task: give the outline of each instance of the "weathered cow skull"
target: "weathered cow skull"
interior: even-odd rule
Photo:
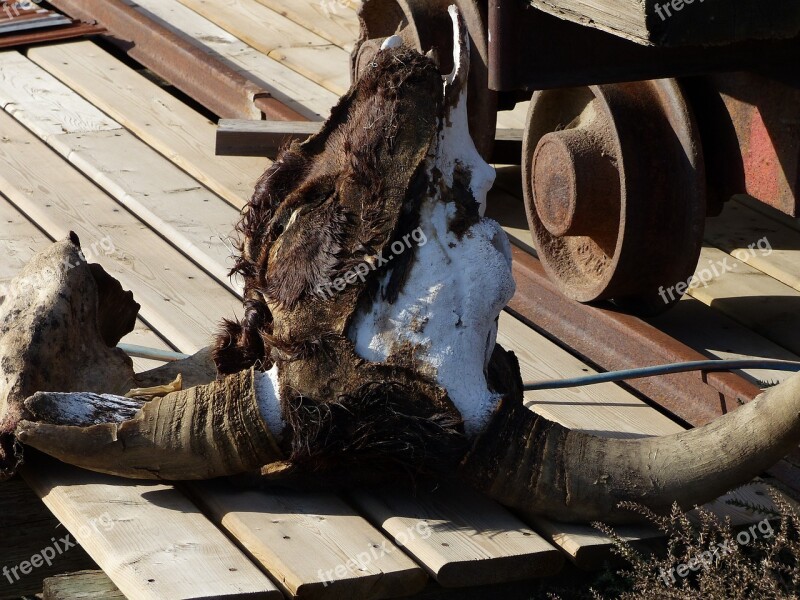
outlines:
[[[562,520],[623,522],[634,517],[616,507],[620,500],[634,500],[662,512],[676,502],[685,508],[708,501],[748,480],[784,455],[800,438],[800,376],[774,388],[749,405],[702,428],[672,436],[634,440],[613,440],[570,431],[524,408],[519,367],[514,356],[495,344],[498,313],[513,294],[508,240],[497,224],[481,216],[494,173],[479,157],[467,133],[465,101],[469,46],[463,25],[456,18],[455,71],[444,83],[433,60],[389,42],[334,111],[320,133],[304,143],[288,148],[260,180],[240,226],[243,239],[237,270],[245,279],[245,316],[241,322],[226,322],[214,351],[219,379],[146,402],[70,391],[117,392],[130,377],[129,367],[116,379],[93,386],[81,379],[40,378],[13,396],[19,413],[21,398],[39,391],[25,402],[25,413],[9,421],[20,441],[84,468],[139,478],[192,479],[238,474],[261,468],[261,476],[319,480],[322,474],[356,473],[361,480],[403,472],[441,476],[454,473],[509,507]],[[19,373],[46,371],[48,366],[19,360],[1,366],[7,378]],[[57,313],[61,304],[34,298],[22,313]],[[3,332],[32,323],[2,306]],[[100,370],[112,359],[106,351],[84,359],[87,371]],[[53,327],[45,334],[61,345],[76,343],[67,331]],[[91,283],[60,280],[61,287],[80,285],[105,313]],[[96,319],[91,309],[66,324],[73,329]],[[160,380],[189,365],[172,364]]]

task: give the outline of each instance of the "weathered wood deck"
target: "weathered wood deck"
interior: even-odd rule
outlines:
[[[10,279],[37,250],[75,230],[89,254],[134,293],[142,308],[138,327],[124,342],[190,353],[207,345],[221,317],[240,314],[240,282],[228,280],[231,231],[256,179],[268,165],[264,159],[214,156],[215,124],[92,41],[80,41],[0,53],[0,283]],[[462,490],[444,490],[431,496],[403,497],[361,493],[346,498],[321,494],[235,492],[215,483],[178,487],[157,483],[126,482],[37,459],[24,470],[24,479],[127,598],[280,597],[377,598],[413,595],[431,578],[446,588],[485,585],[552,574],[560,568],[562,555],[582,565],[595,565],[606,556],[609,540],[592,529],[543,521],[526,523],[497,504]],[[699,267],[725,259],[738,266],[695,291],[672,312],[654,321],[676,338],[712,357],[752,356],[797,359],[800,352],[800,222],[779,216],[746,198],[730,202],[722,216],[708,221],[707,242]],[[348,85],[349,51],[358,32],[354,10],[343,1],[293,0],[140,0],[128,3],[195,39],[196,43],[255,80],[266,81],[310,117],[324,115]],[[529,408],[571,427],[605,433],[657,435],[679,431],[682,427],[618,385],[604,384],[583,389],[527,393]],[[519,354],[525,380],[572,376],[592,372],[590,367],[508,314],[502,314],[499,341]],[[518,168],[502,167],[489,209],[520,247],[531,250],[522,207]],[[502,127],[523,127],[525,107],[500,115]],[[717,501],[713,509],[744,523],[755,516]],[[736,495],[764,505],[763,484],[755,484]],[[752,255],[746,248],[766,236],[774,251]],[[98,530],[84,526],[106,513],[114,526]],[[622,530],[631,540],[654,535],[647,529],[633,527]],[[751,371],[752,379],[782,380],[786,373]],[[9,586],[0,579],[0,597],[8,597]],[[152,365],[137,360],[140,371]]]

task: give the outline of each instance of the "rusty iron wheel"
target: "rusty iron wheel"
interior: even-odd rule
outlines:
[[[361,34],[351,56],[351,74],[354,79],[370,63],[386,38],[396,34],[402,37],[406,45],[423,52],[434,51],[443,74],[451,73],[453,67],[452,24],[447,9],[453,0],[366,0],[359,11]],[[477,149],[486,160],[490,156],[494,142],[497,116],[497,94],[488,88],[488,24],[486,0],[454,0],[466,23],[472,40],[471,63],[469,78],[468,103],[470,130]]]
[[[526,212],[538,255],[548,274],[565,296],[581,302],[612,300],[620,308],[641,315],[654,315],[672,306],[681,296],[675,286],[690,279],[696,267],[701,246],[706,207],[704,162],[697,127],[677,81],[668,79],[629,83],[542,91],[533,94],[523,142],[522,173]]]

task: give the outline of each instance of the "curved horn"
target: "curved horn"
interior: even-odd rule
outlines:
[[[620,501],[633,501],[663,514],[676,502],[684,510],[706,503],[747,482],[787,454],[800,441],[800,374],[759,395],[754,401],[702,427],[672,435],[639,439],[609,439],[569,430],[537,415],[518,402],[505,401],[462,465],[462,473],[479,488],[500,502],[524,512],[567,522],[590,522],[596,520],[611,524],[641,521],[640,516],[617,507]]]
[[[195,480],[242,474],[283,458],[268,424],[261,417],[254,370],[250,369],[207,384],[176,392],[145,402],[135,399],[79,393],[71,394],[40,392],[25,401],[25,406],[40,422],[22,421],[15,430],[19,441],[67,463],[98,472],[139,479]]]
[[[470,64],[470,58],[471,44],[467,27],[463,17],[456,6],[452,5],[447,9],[453,24],[453,71],[445,77],[445,94],[446,104],[454,106],[458,104],[460,98],[467,87]]]

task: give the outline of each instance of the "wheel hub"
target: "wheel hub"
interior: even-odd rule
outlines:
[[[611,224],[613,198],[619,196],[619,172],[610,158],[612,154],[601,138],[588,128],[579,128],[552,132],[543,136],[534,152],[531,180],[537,213],[546,229],[554,236],[594,236],[608,230]]]
[[[703,159],[696,127],[676,80],[658,80],[623,84],[540,91],[533,95],[523,145],[523,182],[528,220],[538,255],[547,272],[565,296],[583,302],[612,299],[617,305],[641,314],[653,314],[668,308],[676,299],[666,303],[659,295],[659,290],[690,278],[698,261],[705,214],[705,180]]]

